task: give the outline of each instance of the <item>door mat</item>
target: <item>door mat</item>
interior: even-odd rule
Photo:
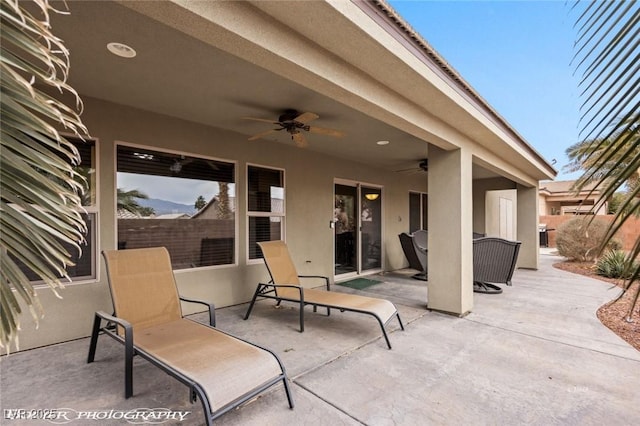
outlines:
[[[380,283],[382,282],[380,281],[364,278],[357,278],[348,281],[337,283],[335,284],[355,289],[361,290]]]

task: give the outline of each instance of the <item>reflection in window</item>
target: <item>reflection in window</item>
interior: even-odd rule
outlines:
[[[229,162],[123,146],[117,146],[117,191],[118,249],[127,249],[163,246],[170,252],[173,269],[183,269],[216,265],[235,264],[235,165]]]
[[[263,257],[256,242],[279,240],[283,239],[283,229],[285,213],[284,194],[284,172],[280,170],[254,166],[248,166],[248,194],[249,250],[249,259],[258,259]]]

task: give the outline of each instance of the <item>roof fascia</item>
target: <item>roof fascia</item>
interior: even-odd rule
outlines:
[[[486,117],[504,132],[511,136],[520,146],[540,163],[550,175],[556,176],[558,171],[534,148],[496,111],[480,96],[444,58],[416,31],[384,0],[350,0],[373,20],[427,66],[430,70],[444,81],[458,94],[464,98]]]

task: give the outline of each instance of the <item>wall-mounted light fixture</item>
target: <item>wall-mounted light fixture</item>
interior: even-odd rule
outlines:
[[[368,193],[364,195],[367,200],[374,201],[378,199],[380,194],[376,193]]]

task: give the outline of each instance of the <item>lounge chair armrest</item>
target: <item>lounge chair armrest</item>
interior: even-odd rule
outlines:
[[[288,284],[276,284],[270,283],[266,285],[276,288],[291,288],[296,289],[299,291],[300,295],[300,300],[304,300],[304,289],[305,288],[300,285]]]
[[[88,361],[93,362],[97,340],[97,333],[99,329],[99,322],[98,318],[117,324],[124,328],[124,338],[117,335],[117,333],[110,330],[103,329],[103,331],[124,344],[125,350],[125,398],[130,398],[133,394],[133,378],[132,374],[133,368],[133,357],[135,353],[133,343],[133,329],[131,325],[128,321],[106,313],[102,311],[96,311],[95,315],[96,317],[94,324],[94,332],[90,348]]]
[[[215,306],[214,304],[209,302],[181,297],[179,297],[180,300],[185,302],[199,304],[203,305],[208,307],[209,315],[209,322],[212,327],[215,327],[216,323],[215,312]]]
[[[132,326],[129,322],[125,320],[109,314],[103,311],[96,311],[95,314],[99,317],[109,322],[112,322],[117,324],[121,326],[125,329],[125,335],[128,331],[132,330]]]
[[[300,275],[297,277],[302,278],[309,278],[324,279],[326,284],[326,289],[329,290],[330,290],[330,281],[328,277],[324,276],[306,275]]]

